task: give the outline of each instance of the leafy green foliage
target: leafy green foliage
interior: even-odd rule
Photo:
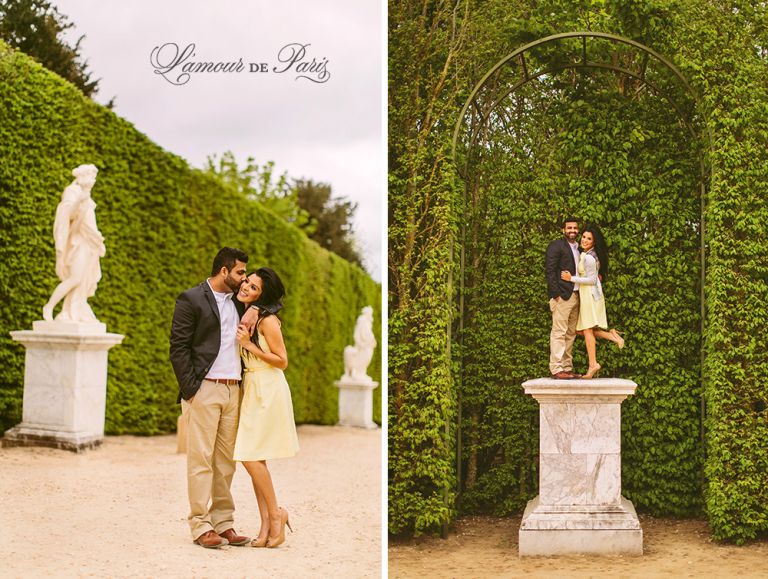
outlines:
[[[768,466],[765,377],[768,365],[764,346],[768,316],[767,221],[768,161],[768,9],[765,2],[584,0],[515,1],[483,0],[445,4],[390,1],[390,272],[395,283],[390,283],[390,383],[407,385],[390,391],[390,531],[432,531],[446,519],[427,515],[481,512],[517,513],[537,491],[537,406],[521,393],[520,382],[547,373],[549,319],[542,269],[545,244],[559,235],[558,218],[574,213],[601,225],[609,241],[612,275],[605,285],[609,323],[627,332],[626,350],[599,343],[598,357],[608,373],[636,380],[639,392],[623,405],[623,492],[642,510],[657,514],[708,515],[714,538],[742,542],[768,530]],[[460,152],[461,181],[435,179],[452,171],[444,147],[469,89],[500,59],[526,43],[556,33],[584,29],[622,35],[648,45],[678,66],[702,100],[696,103],[667,68],[650,66],[645,76],[661,93],[630,77],[595,69],[566,70],[546,75],[508,95],[521,72],[491,76],[473,107]],[[561,66],[581,50],[580,41],[563,40],[526,53],[528,71]],[[613,65],[639,70],[638,54],[619,45],[603,48],[588,40],[590,55],[601,50]],[[454,248],[454,268],[414,269],[414,252],[439,251]],[[434,444],[418,470],[398,440]],[[701,331],[701,245],[706,256],[704,335]],[[446,319],[453,320],[450,347],[442,348]],[[445,431],[460,434],[454,446],[446,443]],[[576,365],[585,365],[583,346],[577,346]],[[465,273],[462,286],[455,274],[462,263]],[[450,413],[434,412],[436,405],[452,408]],[[451,195],[459,181],[464,196]],[[408,388],[424,394],[410,398]]]
[[[434,69],[436,54],[456,51],[463,41],[461,35],[455,35],[457,19],[450,6],[441,5],[426,13],[415,2],[389,3],[390,41],[389,86],[399,88],[389,92],[390,160],[389,189],[389,382],[389,463],[389,526],[391,533],[421,533],[447,523],[453,516],[456,487],[454,456],[456,392],[451,376],[449,331],[453,312],[452,291],[449,279],[453,268],[452,244],[456,230],[457,179],[452,166],[446,161],[451,139],[443,122],[457,113],[455,78],[447,76],[446,69]],[[447,89],[450,99],[441,93],[447,82]]]
[[[83,97],[79,91],[25,56],[0,43],[0,310],[0,420],[4,429],[21,421],[24,349],[10,339],[8,331],[29,328],[58,281],[54,273],[53,215],[73,168],[89,161],[101,169],[93,193],[99,226],[108,250],[101,262],[103,274],[97,293],[89,302],[110,331],[126,335],[122,344],[109,352],[106,432],[150,434],[175,430],[177,385],[168,359],[168,336],[176,295],[206,278],[214,253],[224,244],[245,249],[253,266],[268,265],[279,271],[288,291],[282,316],[284,334],[290,362],[287,372],[298,423],[336,423],[338,391],[333,384],[343,373],[342,348],[351,342],[356,319],[364,305],[372,305],[376,322],[381,319],[380,287],[361,269],[324,250],[241,191],[204,172],[191,169],[183,159],[166,152],[112,112]],[[382,370],[378,348],[368,372],[376,379]],[[375,395],[374,414],[380,414],[380,388]]]
[[[705,231],[708,253],[703,383],[706,412],[706,508],[714,538],[742,543],[768,531],[768,453],[765,442],[768,435],[767,393],[764,378],[768,370],[768,355],[765,347],[768,323],[768,240],[766,236],[768,176],[768,83],[768,6],[763,2],[735,1],[727,4],[691,3],[689,18],[678,18],[682,66],[693,82],[701,88],[712,136],[712,178],[706,209]]]
[[[301,228],[307,228],[310,223],[309,214],[299,206],[297,191],[291,184],[286,171],[276,177],[274,167],[274,162],[270,161],[262,165],[256,163],[254,157],[248,157],[244,167],[239,166],[235,157],[231,151],[226,151],[219,157],[215,155],[207,158],[204,170],[220,179],[225,183],[237,189],[242,195],[263,205],[285,221]]]

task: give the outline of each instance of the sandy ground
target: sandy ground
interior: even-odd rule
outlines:
[[[295,458],[269,461],[279,500],[289,511],[294,532],[279,549],[228,547],[216,550],[193,545],[186,521],[188,506],[186,495],[185,456],[177,454],[175,436],[147,437],[108,437],[101,448],[81,454],[42,448],[0,448],[0,577],[337,577],[352,578],[381,577],[381,432],[341,427],[302,426],[298,428],[301,451]],[[232,486],[237,508],[235,519],[237,531],[254,537],[258,530],[258,511],[248,475],[239,465]]]
[[[577,579],[582,578],[717,578],[735,577],[744,578],[768,577],[768,541],[758,542],[742,547],[715,544],[710,541],[706,524],[702,521],[659,519],[640,516],[644,535],[644,555],[640,557],[606,557],[584,556],[519,558],[517,554],[520,517],[506,519],[479,517],[461,519],[446,540],[430,537],[406,541],[389,540],[389,578],[420,578],[508,577]]]

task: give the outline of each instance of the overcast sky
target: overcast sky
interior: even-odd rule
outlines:
[[[274,160],[278,172],[331,184],[334,194],[358,202],[354,228],[369,272],[377,281],[381,280],[382,226],[385,198],[385,162],[382,138],[382,10],[380,0],[338,0],[283,2],[247,0],[98,0],[53,0],[53,4],[76,26],[67,33],[71,43],[84,33],[81,49],[93,78],[101,78],[96,100],[104,104],[115,96],[115,112],[162,147],[186,159],[192,166],[201,167],[207,156],[232,150],[241,163],[250,155],[260,164]],[[244,62],[241,72],[192,73],[185,84],[178,85],[182,63],[164,75],[155,74],[151,59],[152,49],[166,45],[155,62],[165,66],[172,62],[176,44],[180,53],[193,42],[195,55],[184,62]],[[309,44],[302,59],[289,66],[292,48],[282,48],[292,43]],[[302,72],[315,80],[297,78],[300,61],[307,69],[314,59],[316,70]],[[251,63],[266,63],[268,72],[250,72]]]

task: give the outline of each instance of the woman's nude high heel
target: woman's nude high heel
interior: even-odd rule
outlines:
[[[590,379],[596,376],[599,371],[600,371],[601,367],[599,363],[597,363],[593,366],[589,366],[588,372],[581,377],[584,379]]]
[[[266,548],[274,548],[282,544],[285,540],[285,527],[287,526],[291,532],[293,532],[290,524],[289,519],[288,511],[282,507],[280,507],[281,521],[280,534],[276,537],[269,537],[267,541]]]
[[[625,341],[621,336],[619,331],[615,329],[611,329],[609,332],[613,338],[613,340],[617,345],[619,349],[623,348],[625,344]]]
[[[253,547],[258,548],[262,548],[266,547],[268,538],[260,538],[256,537],[258,538],[253,539],[250,544]]]

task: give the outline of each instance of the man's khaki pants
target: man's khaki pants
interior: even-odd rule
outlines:
[[[576,334],[580,302],[578,292],[574,292],[568,300],[551,298],[549,304],[552,315],[552,327],[550,337],[550,361],[549,366],[552,376],[562,371],[573,372],[572,349]]]
[[[240,393],[239,384],[230,385],[205,380],[191,402],[182,399],[182,413],[187,423],[187,469],[190,512],[188,519],[193,540],[210,530],[220,533],[234,527],[233,515],[235,508],[230,488],[235,469],[235,463],[232,459],[238,425]]]

